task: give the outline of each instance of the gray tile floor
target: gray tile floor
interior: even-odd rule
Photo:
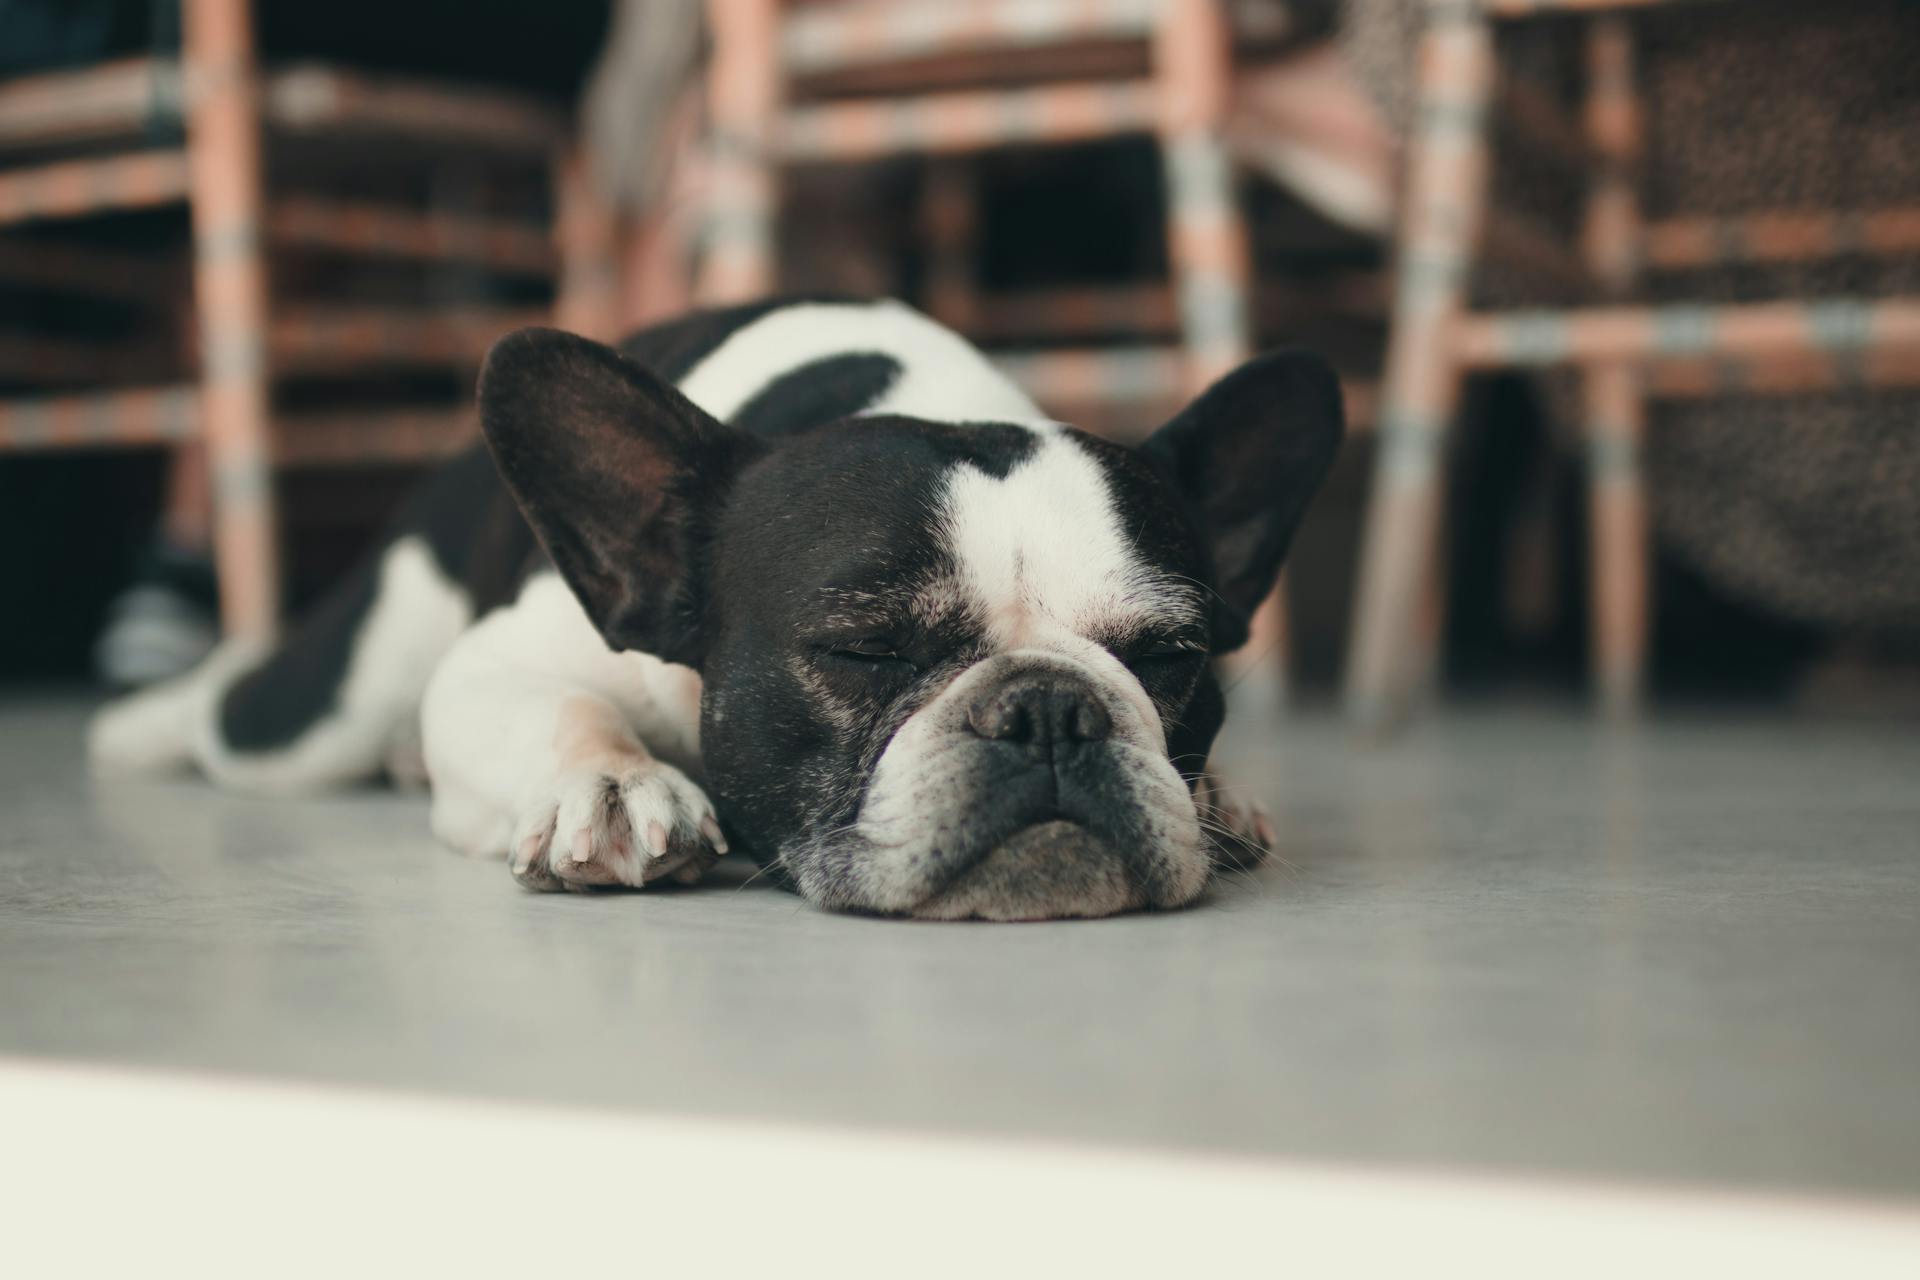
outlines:
[[[15,698],[0,704],[0,1052],[630,1108],[1150,1144],[1351,1162],[1920,1197],[1920,736],[1910,725],[1676,720],[1611,735],[1576,717],[1513,712],[1444,718],[1385,748],[1359,745],[1329,719],[1239,732],[1243,779],[1276,805],[1288,862],[1221,888],[1200,908],[1173,915],[1025,926],[907,924],[823,915],[737,871],[718,887],[614,897],[532,896],[516,890],[500,866],[468,862],[433,845],[420,797],[371,792],[310,803],[228,798],[193,783],[91,784],[79,773],[80,704]]]

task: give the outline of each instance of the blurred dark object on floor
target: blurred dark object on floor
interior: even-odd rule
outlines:
[[[0,454],[0,599],[7,622],[0,626],[0,682],[79,681],[92,675],[93,647],[112,596],[130,579],[137,551],[152,530],[161,509],[164,468],[155,454],[89,455],[62,453],[31,456]]]
[[[132,688],[172,678],[194,668],[212,652],[220,638],[218,584],[211,556],[205,547],[181,547],[157,538],[136,558],[128,584],[110,601],[102,629],[94,643],[94,669],[105,683],[116,688]]]

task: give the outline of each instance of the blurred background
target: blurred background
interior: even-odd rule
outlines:
[[[0,602],[0,683],[143,682],[188,665],[224,630],[258,631],[309,603],[360,553],[424,467],[473,441],[471,385],[488,343],[515,325],[552,322],[606,339],[691,306],[779,291],[897,294],[977,340],[1055,416],[1117,438],[1138,438],[1218,373],[1258,348],[1291,343],[1324,351],[1347,379],[1350,439],[1242,669],[1250,689],[1387,723],[1437,695],[1591,701],[1598,714],[1713,700],[1911,716],[1920,703],[1920,7],[1903,0],[1708,3],[1578,0],[405,0],[250,5],[243,0],[0,0]]]

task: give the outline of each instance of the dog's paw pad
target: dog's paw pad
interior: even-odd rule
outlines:
[[[615,772],[590,770],[565,773],[556,778],[538,802],[529,806],[517,827],[509,853],[510,870],[519,883],[536,890],[640,887],[671,875],[680,884],[697,881],[726,848],[710,803],[704,792],[673,767],[649,760]]]

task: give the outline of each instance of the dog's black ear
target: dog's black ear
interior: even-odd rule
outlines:
[[[762,447],[754,438],[716,421],[672,387],[606,345],[556,330],[527,328],[504,337],[492,347],[480,376],[479,398],[482,427],[500,471],[542,544],[608,644],[698,667],[704,651],[701,620],[705,605],[704,540],[736,474]]]
[[[1255,358],[1218,381],[1143,444],[1143,452],[1161,462],[1204,524],[1211,550],[1216,593],[1214,646],[1223,653],[1245,642],[1250,615],[1275,582],[1293,536],[1330,467],[1342,440],[1344,416],[1341,388],[1334,370],[1319,356],[1300,350],[1280,350]]]

